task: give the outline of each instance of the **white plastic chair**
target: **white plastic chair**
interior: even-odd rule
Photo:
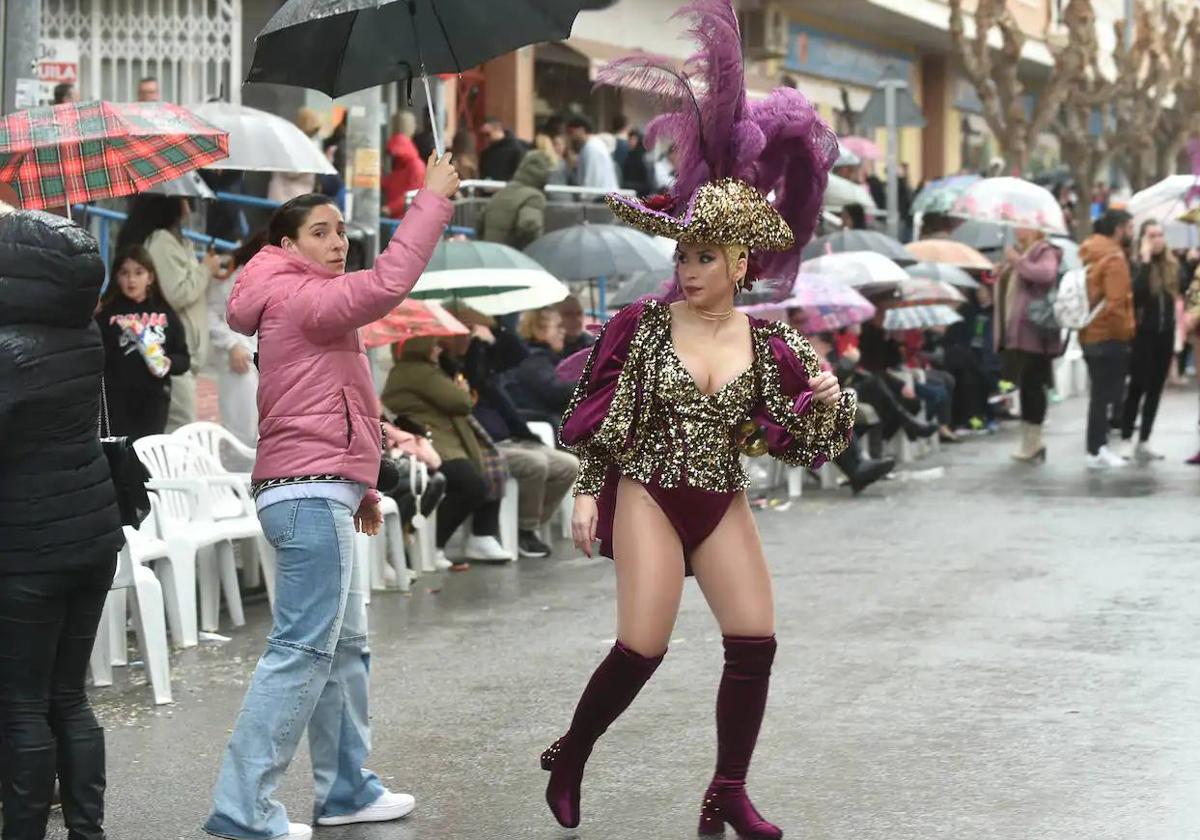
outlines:
[[[199,464],[204,475],[227,475],[238,479],[246,489],[246,494],[218,487],[214,515],[217,520],[235,519],[247,515],[258,521],[253,499],[249,496],[250,474],[226,470],[221,456],[223,444],[241,457],[253,462],[257,451],[242,443],[233,433],[218,424],[203,421],[185,425],[173,433],[209,456]],[[273,604],[275,563],[273,549],[262,535],[261,527],[246,526],[253,531],[247,539],[252,539],[255,550],[253,559],[244,553],[243,574],[247,586],[255,588],[262,581],[266,586],[269,602]]]
[[[205,474],[212,467],[201,465],[208,457],[182,439],[168,435],[153,435],[136,440],[133,447],[151,475],[147,488],[157,492],[159,499],[159,533],[167,548],[167,561],[155,567],[164,584],[168,623],[174,640],[183,648],[198,645],[196,586],[199,579],[204,615],[204,628],[214,632],[217,628],[216,607],[219,601],[218,578],[225,595],[232,623],[236,626],[245,624],[231,540],[262,534],[256,518],[244,516],[218,521],[214,515],[218,488],[233,494],[248,494],[239,480],[229,475]],[[209,559],[207,549],[212,549],[216,559]]]
[[[558,512],[560,535],[562,539],[572,539],[571,524],[574,501],[573,497],[568,493],[561,502]],[[556,442],[554,428],[550,423],[533,421],[526,424],[532,433],[536,435],[547,447],[556,448]],[[553,545],[551,526],[548,522],[544,538]]]
[[[145,564],[168,556],[167,546],[157,535],[157,498],[151,493],[152,512],[140,529],[125,527],[126,546],[119,552],[117,567],[110,593],[106,601],[90,660],[93,681],[96,686],[111,686],[113,665],[126,663],[126,592],[130,595],[135,632],[142,659],[153,691],[156,705],[173,702],[170,680],[169,650],[167,638],[163,593],[160,582]],[[119,663],[113,657],[114,649],[120,652]]]

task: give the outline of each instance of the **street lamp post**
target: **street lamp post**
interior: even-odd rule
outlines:
[[[18,79],[34,79],[37,62],[41,27],[41,0],[4,0],[0,3],[3,44],[3,89],[0,95],[0,111],[7,114],[17,109],[17,97]]]

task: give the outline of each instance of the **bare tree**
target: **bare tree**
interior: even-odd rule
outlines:
[[[1174,10],[1168,8],[1160,20],[1146,3],[1140,3],[1135,10],[1133,36],[1129,41],[1124,36],[1127,24],[1123,21],[1114,22],[1116,44],[1113,53],[1115,72],[1110,88],[1109,107],[1111,134],[1107,139],[1113,153],[1135,191],[1147,187],[1155,174],[1153,159],[1156,151],[1155,138],[1161,128],[1168,105],[1176,93],[1182,70],[1179,61],[1172,61],[1170,57],[1185,52],[1188,34],[1187,29]]]
[[[1006,0],[979,0],[975,12],[975,32],[968,38],[965,29],[963,0],[950,0],[950,36],[966,76],[973,86],[982,104],[983,116],[1013,171],[1023,173],[1027,168],[1031,152],[1039,135],[1046,131],[1064,103],[1073,82],[1082,72],[1078,52],[1068,44],[1056,50],[1055,62],[1030,115],[1026,112],[1026,88],[1019,76],[1019,61],[1028,38],[1008,9]],[[1063,19],[1080,14],[1081,5],[1091,14],[1090,0],[1068,0]],[[1001,46],[997,50],[990,45],[989,39],[993,30],[999,34]]]
[[[1155,134],[1155,178],[1162,178],[1174,173],[1180,156],[1189,138],[1200,132],[1200,10],[1193,10],[1175,45],[1165,58],[1173,65],[1172,71],[1175,78],[1173,106],[1161,113],[1159,127]]]

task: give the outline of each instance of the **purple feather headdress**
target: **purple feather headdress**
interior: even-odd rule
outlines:
[[[794,245],[786,251],[753,254],[752,273],[789,287],[799,268],[800,252],[815,230],[830,170],[837,157],[837,139],[804,95],[794,89],[778,88],[762,101],[747,101],[740,31],[730,0],[692,0],[674,14],[692,18],[689,33],[699,46],[680,72],[671,58],[650,54],[635,54],[610,63],[599,73],[597,83],[635,88],[661,97],[665,111],[646,126],[646,145],[662,137],[674,142],[678,156],[677,176],[666,201],[653,203],[656,209],[682,214],[700,186],[727,177],[748,183],[770,200],[794,234]]]

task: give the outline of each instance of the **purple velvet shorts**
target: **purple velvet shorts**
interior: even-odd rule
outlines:
[[[664,513],[680,540],[684,554],[686,575],[693,575],[690,559],[692,552],[708,538],[719,523],[737,494],[733,492],[715,492],[686,486],[663,488],[651,482],[642,485]],[[599,518],[597,536],[600,542],[600,554],[613,558],[613,531],[618,485],[621,476],[615,468],[610,468],[597,502]]]

